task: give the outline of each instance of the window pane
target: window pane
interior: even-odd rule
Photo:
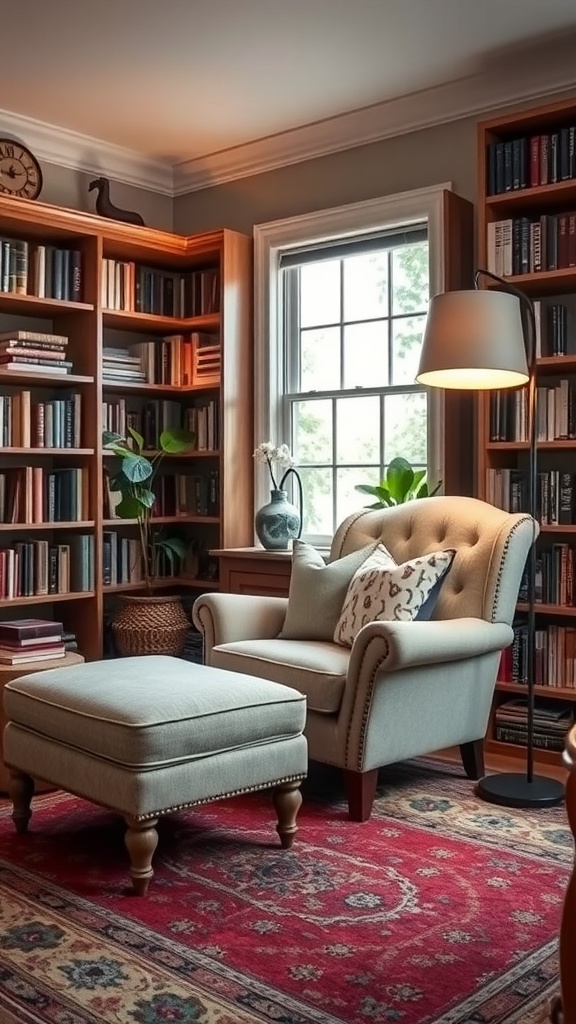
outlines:
[[[396,385],[407,384],[414,384],[419,363],[426,315],[414,317],[403,317],[393,321],[392,364],[392,384]]]
[[[429,297],[429,272],[428,245],[426,241],[394,250],[392,256],[392,311],[394,316],[400,313],[426,313]]]
[[[333,516],[332,469],[319,469],[301,468],[299,472],[303,487],[303,535],[318,534],[332,536],[334,531]]]
[[[386,466],[394,457],[402,456],[418,467],[425,467],[427,460],[427,399],[425,393],[411,393],[413,394],[385,395],[384,402],[385,448],[384,453]]]
[[[292,404],[293,430],[293,453],[296,461],[299,466],[307,464],[331,464],[333,459],[332,428],[332,402],[328,400],[311,400],[303,402],[296,402]]]
[[[378,464],[380,459],[380,400],[378,396],[339,399],[336,403],[337,425],[337,449],[336,462],[354,464]]]
[[[301,327],[307,327],[338,323],[340,319],[340,260],[332,260],[303,266],[300,270],[300,321]]]
[[[356,485],[363,484],[377,485],[380,481],[380,472],[378,468],[361,466],[363,467],[343,468],[337,470],[337,479],[336,526],[340,523],[349,515],[373,503],[369,495],[361,494],[355,490]]]
[[[344,260],[344,320],[349,321],[384,317],[388,315],[388,253],[382,251],[348,258]]]
[[[387,332],[388,328],[388,320],[373,323],[352,325],[344,328],[344,388],[386,386],[388,382]]]
[[[308,329],[301,332],[301,376],[300,391],[324,390],[323,391],[340,389],[340,328],[334,328]]]

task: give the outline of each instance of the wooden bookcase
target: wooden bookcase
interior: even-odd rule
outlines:
[[[137,537],[137,523],[105,517],[104,467],[111,463],[100,445],[106,404],[122,399],[135,415],[149,403],[166,400],[180,404],[183,416],[189,407],[213,400],[216,408],[218,447],[164,460],[163,471],[196,474],[211,473],[218,493],[211,514],[182,514],[158,518],[158,525],[164,524],[198,545],[201,555],[193,572],[159,581],[158,588],[193,593],[218,587],[216,560],[210,565],[208,551],[213,548],[248,545],[253,538],[253,499],[252,432],[253,414],[252,321],[252,239],[225,229],[189,238],[30,201],[0,196],[0,242],[27,241],[29,261],[40,248],[56,247],[80,253],[81,287],[79,301],[40,297],[27,293],[0,290],[0,332],[19,329],[67,336],[67,357],[74,363],[70,375],[55,376],[38,367],[21,373],[0,364],[0,397],[28,392],[27,404],[49,403],[73,392],[81,396],[80,447],[71,448],[29,447],[0,447],[0,472],[32,466],[48,475],[58,468],[81,469],[86,493],[81,521],[37,522],[0,522],[0,549],[19,541],[47,540],[51,545],[66,544],[75,533],[90,535],[94,554],[94,587],[88,591],[0,598],[0,618],[31,616],[62,619],[66,629],[77,634],[78,649],[88,660],[102,657],[105,609],[117,594],[142,590],[141,583],[104,584],[104,534],[112,530],[125,537]],[[188,340],[199,335],[221,349],[214,365],[198,370],[198,346],[193,343],[190,374],[173,384],[107,381],[103,374],[103,350],[108,347],[126,349],[135,344],[176,335]],[[104,279],[108,261],[121,262],[189,280],[206,273],[212,299],[205,303],[201,286],[190,286],[199,297],[194,309],[178,316],[109,308]],[[124,306],[128,291],[133,297],[138,270],[123,278]],[[28,292],[36,285],[28,279]]]
[[[540,536],[537,543],[538,564],[546,578],[537,595],[537,652],[536,703],[551,702],[550,707],[576,705],[576,592],[572,549],[576,550],[576,249],[576,100],[500,116],[478,125],[478,266],[495,272],[523,290],[536,304],[538,324],[538,452]],[[478,400],[478,496],[514,511],[527,507],[528,448],[523,393],[521,388],[507,397],[486,393]],[[487,754],[525,758],[525,747],[518,743],[518,733],[508,731],[508,742],[503,742],[502,721],[497,718],[502,703],[526,695],[525,683],[516,681],[522,674],[522,644],[517,642],[501,667],[487,740]],[[560,751],[536,746],[535,761],[542,768],[561,765]],[[518,603],[518,622],[527,610],[527,604]]]

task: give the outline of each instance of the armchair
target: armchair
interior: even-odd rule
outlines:
[[[307,698],[306,735],[311,759],[343,768],[350,818],[362,822],[370,817],[379,767],[458,744],[467,776],[476,779],[484,773],[483,744],[502,650],[513,642],[512,622],[526,556],[539,531],[536,522],[526,514],[510,514],[474,498],[437,496],[382,510],[362,510],[348,517],[337,530],[330,549],[330,562],[374,542],[382,541],[398,563],[443,547],[457,551],[430,621],[376,621],[362,627],[351,648],[316,640],[279,639],[289,599],[227,594],[206,594],[196,600],[192,618],[203,634],[206,664],[271,680],[299,689]]]

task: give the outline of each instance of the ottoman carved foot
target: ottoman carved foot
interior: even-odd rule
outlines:
[[[138,821],[126,815],[125,821],[128,827],[125,836],[125,843],[130,859],[130,873],[135,894],[140,895],[145,895],[154,873],[152,867],[152,859],[158,843],[158,835],[156,827],[159,818]]]
[[[17,832],[22,834],[27,832],[29,821],[31,817],[31,802],[34,791],[34,781],[31,776],[11,768],[8,786],[8,793],[13,805],[12,816]]]
[[[298,827],[296,823],[296,818],[302,802],[302,796],[300,790],[300,780],[282,784],[275,789],[272,796],[278,819],[276,830],[280,838],[282,849],[288,849],[292,847]]]

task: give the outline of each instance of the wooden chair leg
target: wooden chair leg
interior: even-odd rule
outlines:
[[[158,818],[139,821],[127,816],[125,820],[128,827],[125,836],[125,843],[130,859],[130,873],[135,894],[140,895],[145,895],[154,873],[152,867],[152,859],[158,843],[158,834],[155,826],[158,822]]]
[[[467,777],[472,780],[477,780],[481,778],[485,775],[484,755],[484,747],[482,738],[459,745],[460,752],[463,765]]]
[[[296,818],[302,802],[302,796],[300,790],[300,781],[292,781],[279,786],[272,792],[272,797],[277,816],[276,830],[280,838],[282,849],[289,849],[293,844],[298,827],[296,823]]]
[[[373,803],[375,797],[378,777],[378,768],[365,772],[360,772],[344,769],[344,781],[349,809],[349,816],[352,821],[361,822],[367,821],[370,817]]]
[[[31,802],[34,791],[34,781],[32,777],[16,769],[11,769],[8,784],[8,793],[13,806],[12,817],[18,833],[26,833],[32,812],[31,807]]]

